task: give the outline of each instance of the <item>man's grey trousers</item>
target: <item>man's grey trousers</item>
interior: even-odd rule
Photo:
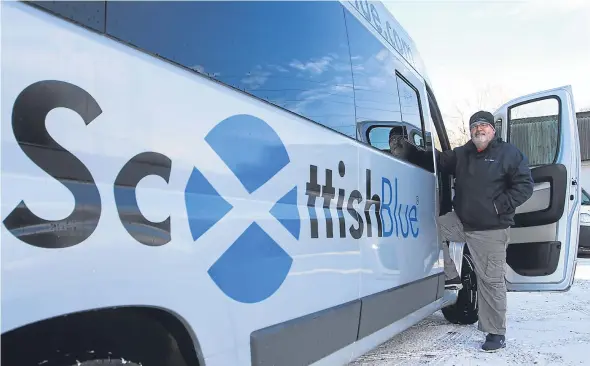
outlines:
[[[506,267],[506,249],[509,238],[508,229],[481,231],[473,231],[465,232],[462,225],[455,212],[451,212],[438,218],[440,234],[443,241],[460,242],[466,242],[473,260],[477,277],[477,292],[479,312],[478,330],[488,333],[506,335],[506,309],[507,303],[505,277]],[[458,273],[450,256],[447,244],[443,244],[445,274],[448,280],[457,277]]]

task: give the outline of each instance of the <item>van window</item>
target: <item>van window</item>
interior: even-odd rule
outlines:
[[[581,204],[584,205],[590,205],[590,197],[587,192],[583,189],[582,190],[582,200]]]
[[[432,91],[426,83],[427,96],[428,100],[430,129],[433,142],[432,142],[428,148],[432,151],[432,143],[434,148],[440,152],[447,150],[451,148],[446,132],[444,122],[441,118],[439,109]],[[438,207],[439,211],[438,214],[443,215],[452,211],[452,177],[448,174],[444,174],[438,169],[437,175],[439,194],[438,192],[439,203]]]
[[[384,126],[376,126],[369,129],[368,138],[369,141],[372,146],[383,151],[389,152],[390,150],[389,140],[390,134],[392,127]]]
[[[398,87],[401,110],[401,115],[402,121],[409,123],[420,129],[422,128],[422,122],[418,92],[411,84],[397,75],[396,79]]]
[[[371,146],[383,151],[391,152],[391,140],[395,137],[400,137],[416,147],[425,148],[425,144],[420,130],[416,129],[411,126],[400,124],[390,125],[376,125],[369,128],[368,135],[368,140]]]
[[[354,100],[349,50],[342,5],[336,2],[150,2],[127,2],[111,1],[107,7],[107,33],[130,44],[203,74],[312,120],[356,139]]]
[[[559,149],[559,125],[560,115],[559,100],[556,98],[546,98],[544,99],[532,101],[511,107],[508,111],[508,141],[518,147],[529,160],[529,165],[534,166],[555,163]]]
[[[429,115],[429,119],[431,128],[430,128],[433,139],[434,148],[440,152],[443,151],[440,138],[436,130],[436,127],[432,119],[431,115]]]
[[[413,136],[414,143],[415,145],[424,147],[424,142],[422,137],[423,136],[417,133],[414,133]]]
[[[85,27],[92,29],[99,32],[104,32],[105,26],[105,2],[101,1],[44,1],[27,1],[27,3],[40,7],[56,15],[74,22]]]
[[[352,71],[354,79],[354,86],[356,110],[356,120],[360,122],[365,121],[402,121],[401,109],[398,92],[398,86],[395,67],[399,65],[394,55],[368,30],[352,15],[346,12],[346,21],[350,42],[350,49],[352,64]]]
[[[380,150],[388,152],[395,157],[433,172],[433,159],[432,154],[425,151],[426,147],[423,132],[419,95],[415,87],[399,74],[398,70],[402,69],[403,65],[388,48],[384,45],[351,14],[346,13],[346,20],[350,43],[350,47],[354,85],[356,113],[357,123],[370,122],[375,125],[367,131],[367,138],[370,145]]]

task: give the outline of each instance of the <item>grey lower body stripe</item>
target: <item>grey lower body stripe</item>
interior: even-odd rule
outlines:
[[[401,319],[415,311],[437,300],[439,281],[438,276],[436,276],[379,293],[362,299],[362,308],[358,339],[365,337]]]
[[[251,353],[252,365],[272,365],[276,366],[301,365],[308,365],[356,341],[361,304],[359,300],[329,309],[253,332],[251,336]]]
[[[279,365],[283,366],[298,365],[308,365],[377,331],[401,319],[415,311],[443,297],[445,275],[441,273],[392,289],[370,295],[364,298],[255,331],[251,335],[251,357],[252,365]]]

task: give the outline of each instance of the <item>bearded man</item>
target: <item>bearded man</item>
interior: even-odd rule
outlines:
[[[486,352],[495,351],[505,347],[507,293],[505,281],[507,244],[509,240],[509,227],[513,225],[516,208],[529,199],[533,192],[533,183],[527,159],[519,149],[495,136],[494,120],[491,112],[479,111],[470,118],[470,126],[471,140],[464,145],[448,151],[437,153],[437,165],[439,170],[453,175],[455,179],[455,195],[453,201],[454,211],[438,218],[438,228],[443,241],[444,262],[447,288],[461,288],[461,279],[450,257],[446,241],[465,242],[474,261],[477,278],[477,291],[479,312],[478,329],[488,334],[482,348]]]

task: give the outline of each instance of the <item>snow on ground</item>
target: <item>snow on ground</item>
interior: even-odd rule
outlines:
[[[479,350],[485,335],[477,330],[477,323],[470,326],[459,326],[447,323],[440,311],[436,313],[353,362],[349,366],[372,365],[370,366],[417,365],[512,365],[590,365],[590,258],[580,258],[577,268],[575,282],[568,293],[508,293],[507,330],[507,348],[495,353],[485,353]]]

